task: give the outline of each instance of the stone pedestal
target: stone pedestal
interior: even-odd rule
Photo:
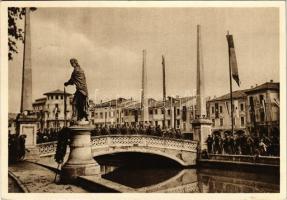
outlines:
[[[193,135],[194,139],[195,140],[199,141],[199,147],[201,151],[205,149],[207,149],[206,138],[207,140],[208,135],[211,135],[211,128],[212,124],[211,120],[207,119],[200,118],[198,119],[194,119],[192,122],[193,131],[194,137]]]
[[[96,175],[100,175],[100,167],[98,163],[93,159],[91,147],[91,131],[93,127],[86,125],[79,125],[70,127],[71,133],[70,153],[67,161],[62,168],[61,175],[61,182],[65,183],[69,183],[75,181],[78,176]]]
[[[38,124],[36,115],[31,114],[23,115],[25,114],[20,114],[17,119],[17,125],[18,129],[17,132],[21,135],[26,135],[25,143],[25,147],[27,150],[25,153],[25,160],[29,160],[34,161],[40,159],[40,155],[39,150],[36,146],[37,132],[37,130]]]

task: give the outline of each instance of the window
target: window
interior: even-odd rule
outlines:
[[[100,112],[100,118],[103,119],[103,114],[104,113]]]
[[[211,107],[212,111],[212,114],[214,114],[214,110],[215,111],[213,106]]]
[[[170,108],[168,111],[167,109],[168,115],[172,115],[171,114]]]
[[[155,126],[158,126],[158,121],[155,121]]]
[[[53,96],[51,96],[52,101],[53,100]]]
[[[218,103],[215,103],[215,118],[219,118],[219,108]]]
[[[95,115],[95,113],[93,111],[91,114],[91,117],[94,117]]]
[[[95,113],[95,118],[98,118],[98,113]]]
[[[180,115],[180,109],[177,109],[177,115]]]
[[[222,113],[223,111],[222,106],[219,106],[219,112]]]
[[[241,117],[241,126],[244,126],[245,122],[244,117]]]
[[[158,114],[158,110],[156,108],[155,110],[155,114]]]
[[[244,104],[242,102],[240,105],[240,111],[244,111]]]
[[[153,114],[153,110],[151,110],[153,109],[149,110],[149,114],[152,115]]]
[[[63,99],[63,96],[61,94],[61,99]]]
[[[223,118],[220,118],[220,126],[223,126]]]
[[[54,96],[57,98],[55,99],[58,99],[58,95]]]
[[[177,128],[179,128],[180,124],[180,120],[178,119],[176,120],[177,124]]]
[[[169,120],[167,120],[168,124],[168,127],[172,126],[171,125],[171,121]]]
[[[161,113],[164,114],[164,109],[161,109]]]
[[[215,126],[215,119],[212,119],[212,126]]]
[[[262,95],[259,96],[260,100],[260,104],[263,104],[264,96]]]
[[[254,109],[254,101],[252,96],[250,97],[249,98],[249,102],[251,111],[255,110]]]

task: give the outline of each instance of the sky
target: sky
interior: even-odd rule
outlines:
[[[240,89],[233,80],[233,90],[244,89],[272,80],[279,81],[279,8],[39,8],[31,14],[31,36],[33,87],[33,100],[43,97],[43,93],[58,89],[63,90],[63,83],[68,80],[73,69],[69,63],[69,58],[77,58],[86,75],[90,98],[97,102],[119,97],[140,99],[142,55],[143,48],[147,51],[146,63],[148,80],[147,87],[147,96],[157,99],[162,99],[162,73],[161,56],[165,55],[166,65],[166,76],[167,96],[188,96],[195,94],[196,82],[196,25],[201,24],[202,51],[204,67],[205,95],[211,97],[224,95],[229,92],[228,50],[226,38],[227,31],[233,35],[239,73],[241,84]],[[9,112],[19,112],[21,95],[21,79],[23,56],[23,43],[18,43],[19,53],[14,55],[14,59],[9,62]],[[72,86],[68,86],[68,91],[73,93],[76,89]],[[18,22],[21,27],[23,22]]]

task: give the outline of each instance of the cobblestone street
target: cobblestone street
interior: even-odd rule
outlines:
[[[19,180],[25,186],[26,186],[29,191],[33,193],[41,193],[45,192],[54,193],[84,193],[89,192],[82,188],[74,185],[62,184],[55,184],[54,181],[55,173],[52,171],[44,167],[40,166],[39,165],[27,162],[23,161],[25,162],[21,162],[9,166],[9,171],[13,173]],[[19,192],[19,188],[15,187],[15,183],[9,178],[9,188],[9,192]]]

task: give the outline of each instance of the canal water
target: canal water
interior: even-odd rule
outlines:
[[[133,188],[139,192],[169,192],[192,193],[274,193],[279,192],[279,176],[271,172],[259,173],[244,172],[239,169],[237,171],[225,169],[212,169],[206,168],[202,169],[190,168],[183,168],[174,162],[159,156],[132,153],[119,154],[99,157],[94,158],[100,163],[102,172],[103,173],[102,178]]]

